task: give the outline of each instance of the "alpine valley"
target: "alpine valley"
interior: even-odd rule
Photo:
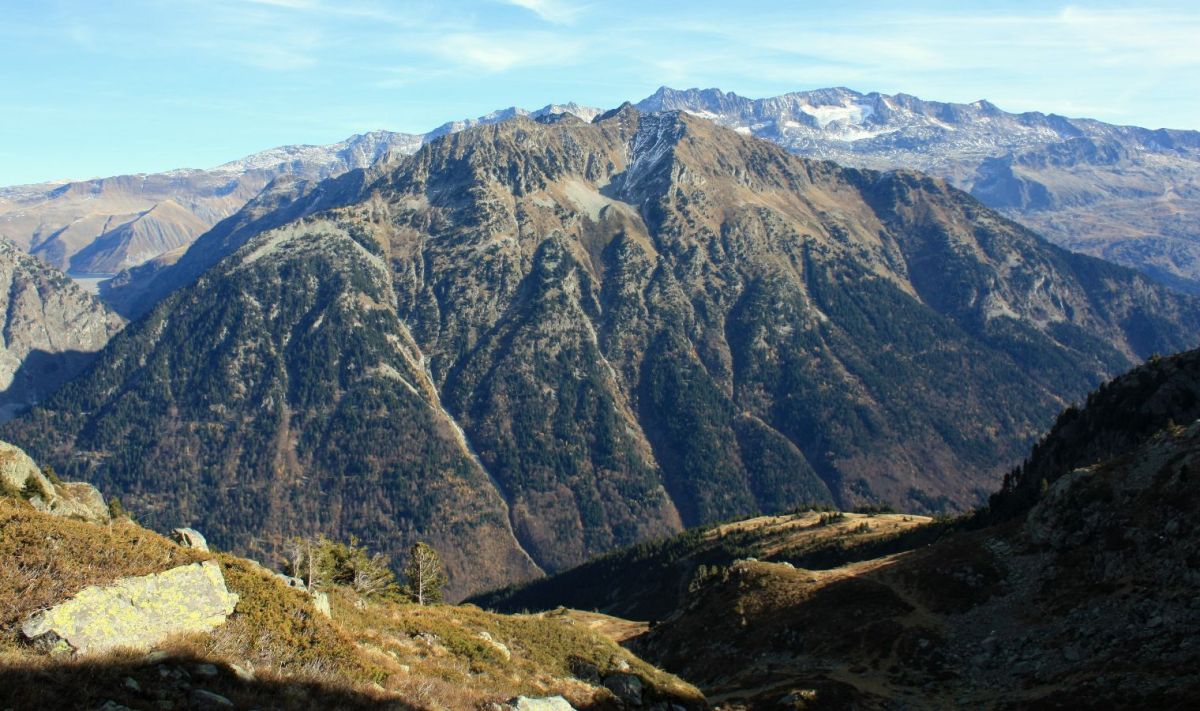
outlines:
[[[396,560],[418,538],[443,551],[454,597],[568,568],[606,551],[714,521],[814,504],[842,507],[886,504],[921,514],[980,505],[1058,412],[1100,383],[1153,355],[1195,347],[1200,303],[1133,270],[1060,249],[941,179],[906,170],[880,172],[798,157],[781,147],[686,112],[643,112],[628,104],[588,120],[554,111],[467,127],[323,181],[280,180],[202,236],[176,261],[157,264],[123,303],[139,317],[111,340],[88,370],[0,432],[42,463],[115,494],[152,528],[194,524],[222,548],[274,560],[288,537],[323,532],[344,541],[352,536]]]

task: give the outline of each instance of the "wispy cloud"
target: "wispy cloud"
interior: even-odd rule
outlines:
[[[476,33],[465,32],[447,34],[434,41],[426,47],[442,59],[460,66],[496,73],[523,67],[569,64],[581,54],[583,44],[581,40],[565,39],[557,35],[541,33]]]
[[[307,10],[317,8],[317,3],[313,0],[246,0],[253,4],[266,5],[291,9]]]
[[[585,7],[558,0],[501,0],[501,1],[530,11],[546,22],[565,25],[572,24],[583,11]]]

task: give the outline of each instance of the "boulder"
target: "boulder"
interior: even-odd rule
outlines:
[[[576,658],[570,661],[570,669],[573,676],[577,679],[590,685],[597,686],[601,684],[601,674],[598,666],[588,661]]]
[[[608,689],[621,701],[631,706],[642,706],[642,699],[643,685],[641,679],[635,675],[626,673],[620,673],[611,675],[605,678],[603,684]]]
[[[220,625],[233,611],[239,596],[228,591],[218,565],[210,561],[175,568],[156,574],[121,579],[110,585],[89,587],[64,603],[30,616],[22,625],[22,633],[32,641],[51,635],[64,641],[75,651],[88,653],[120,648],[148,650],[172,635],[210,631]]]
[[[209,549],[205,537],[193,528],[174,528],[172,534],[172,538],[182,546],[207,552]]]
[[[326,592],[314,591],[311,593],[314,607],[320,612],[327,617],[331,617],[331,609],[328,595]]]
[[[285,583],[288,587],[307,590],[307,586],[301,578],[287,575],[283,573],[273,572],[273,574]]]
[[[235,708],[234,703],[226,697],[204,689],[197,689],[193,691],[192,697],[193,705],[200,709],[231,709]]]
[[[0,442],[0,493],[26,499],[39,511],[65,517],[78,519],[93,523],[105,523],[111,520],[109,509],[99,491],[89,484],[80,482],[55,484],[40,471],[34,461],[20,448],[5,442]]]
[[[575,711],[574,707],[562,696],[540,697],[531,697],[519,696],[507,702],[507,707],[513,711]]]
[[[77,519],[92,523],[108,523],[111,519],[110,510],[101,493],[92,485],[81,482],[67,482],[54,487],[57,496],[49,502],[46,511],[55,515]]]
[[[0,441],[0,493],[32,499],[37,497],[46,502],[55,497],[53,485],[40,471],[33,460],[21,449],[8,443]]]

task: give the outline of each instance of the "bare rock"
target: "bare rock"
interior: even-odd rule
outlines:
[[[327,617],[332,617],[328,594],[324,592],[315,591],[311,593],[314,607],[320,612]]]
[[[195,705],[201,709],[230,709],[234,708],[233,702],[227,698],[218,694],[202,689],[197,689],[193,691],[192,698]]]
[[[506,706],[513,711],[575,711],[574,707],[562,696],[540,697],[531,697],[519,696],[507,702]]]
[[[10,495],[33,499],[38,496],[44,503],[54,498],[55,494],[52,484],[41,472],[35,463],[22,449],[5,442],[0,442],[0,490]]]
[[[186,547],[203,551],[209,551],[205,537],[193,528],[174,528],[172,534],[172,538],[177,542]]]
[[[106,523],[111,520],[111,514],[102,494],[92,485],[81,482],[68,482],[55,486],[57,496],[49,505],[48,512],[60,516],[77,519],[92,523]]]
[[[604,686],[623,702],[632,706],[642,706],[642,700],[643,684],[640,678],[632,674],[622,673],[608,676],[604,680]]]
[[[0,493],[19,497],[27,500],[39,511],[69,518],[73,518],[93,523],[105,523],[111,520],[109,509],[100,492],[90,484],[80,482],[54,483],[42,473],[34,461],[20,448],[5,442],[0,442]]]
[[[148,650],[168,637],[177,634],[209,631],[222,624],[235,607],[239,596],[228,591],[217,563],[207,561],[176,568],[152,575],[124,578],[111,585],[86,588],[70,600],[26,619],[21,628],[24,635],[32,641],[51,634],[63,639],[77,652],[95,652],[118,648]]]

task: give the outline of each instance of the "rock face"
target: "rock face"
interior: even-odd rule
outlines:
[[[210,631],[220,625],[233,611],[239,596],[228,592],[219,567],[215,562],[207,561],[165,571],[157,574],[122,579],[110,586],[87,588],[68,601],[33,616],[22,624],[22,633],[32,641],[53,633],[77,652],[91,653],[120,648],[148,650],[172,635]]]
[[[94,523],[103,523],[110,520],[109,508],[98,490],[89,484],[78,482],[53,482],[42,473],[34,462],[23,450],[5,442],[0,442],[0,494],[23,498],[27,500],[37,509],[44,512]]]
[[[121,319],[59,272],[22,253],[9,243],[0,241],[0,312],[4,317],[4,327],[0,339],[0,420],[8,419],[28,405],[44,398],[84,369],[94,356],[122,326]]]
[[[1200,306],[1128,270],[1058,249],[939,180],[907,172],[883,174],[808,160],[686,114],[643,115],[627,106],[595,120],[518,118],[445,136],[416,152],[305,190],[298,199],[274,193],[198,241],[185,262],[200,272],[112,343],[91,373],[3,432],[64,472],[126,494],[129,507],[199,526],[224,548],[320,530],[400,557],[413,540],[428,539],[442,552],[457,594],[572,565],[602,552],[700,523],[814,503],[880,503],[926,512],[978,503],[1064,403],[1149,354],[1189,348],[1200,331]]]
[[[681,91],[664,87],[637,105],[645,111],[685,110],[779,144],[800,155],[832,160],[844,165],[882,169],[914,169],[940,176],[1064,247],[1137,268],[1165,282],[1196,293],[1200,288],[1200,242],[1196,238],[1200,217],[1200,132],[1141,128],[1032,112],[1011,114],[985,101],[963,104],[927,101],[908,95],[863,94],[843,88],[799,92],[754,100],[714,89]]]

